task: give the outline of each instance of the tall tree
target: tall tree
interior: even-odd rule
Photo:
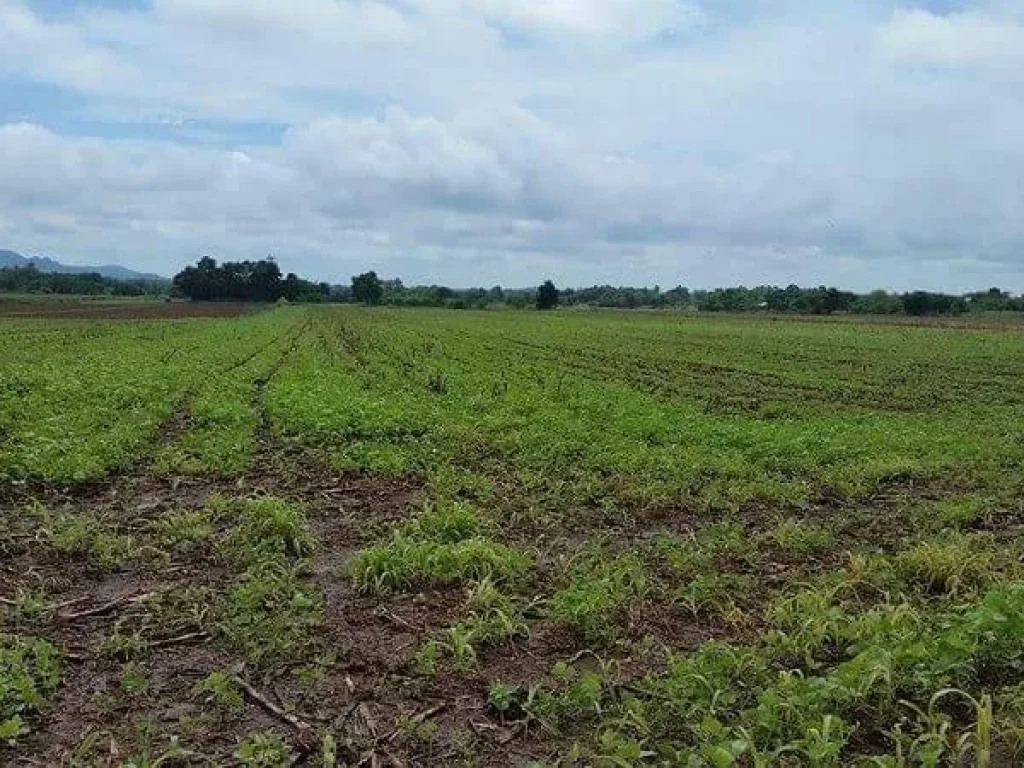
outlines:
[[[369,305],[376,305],[380,303],[383,297],[384,289],[380,280],[375,271],[372,271],[352,277],[352,294],[355,301]]]
[[[553,309],[558,305],[559,299],[559,293],[553,282],[549,279],[544,282],[538,289],[537,293],[536,306],[538,310],[548,310]]]

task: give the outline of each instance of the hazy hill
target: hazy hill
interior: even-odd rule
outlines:
[[[167,279],[159,275],[138,272],[118,265],[85,266],[65,265],[50,258],[42,257],[29,258],[13,251],[0,249],[0,268],[9,267],[20,267],[35,266],[40,272],[70,274],[97,273],[104,277],[117,280],[132,281],[140,280],[149,281],[158,281]]]

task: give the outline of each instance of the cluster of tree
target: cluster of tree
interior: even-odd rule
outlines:
[[[178,274],[173,281],[176,294],[199,300],[298,301],[463,309],[495,307],[550,309],[560,305],[620,308],[673,308],[715,312],[764,312],[829,315],[835,313],[930,315],[955,315],[970,311],[1024,311],[1024,296],[1016,297],[997,288],[961,296],[917,291],[899,294],[878,290],[863,295],[826,286],[803,288],[796,285],[719,288],[712,290],[692,290],[681,285],[663,292],[660,287],[597,286],[559,291],[550,279],[537,288],[520,289],[488,288],[455,289],[439,285],[407,286],[399,279],[383,280],[373,270],[353,277],[350,286],[308,282],[291,273],[284,277],[274,260],[218,263],[207,257]]]
[[[763,311],[798,314],[830,315],[836,312],[873,315],[902,314],[915,316],[938,315],[960,315],[974,308],[969,297],[919,291],[897,294],[879,290],[864,294],[858,294],[831,287],[801,288],[795,285],[785,287],[761,286],[750,289],[742,287],[693,292],[693,298],[696,308],[703,311],[727,311],[734,312]],[[1014,309],[1014,304],[1008,303],[1003,309]]]
[[[790,285],[784,288],[776,286],[736,287],[707,290],[690,290],[681,286],[663,292],[659,289],[603,286],[562,292],[562,303],[624,308],[688,308],[711,312],[766,312],[828,315],[832,313],[930,315],[956,315],[971,311],[1024,311],[1024,296],[1016,297],[997,288],[961,296],[920,291],[897,294],[881,290],[860,294],[824,286],[809,288]]]
[[[765,312],[828,315],[835,313],[930,315],[955,315],[970,311],[1024,311],[1024,296],[1016,297],[997,288],[961,296],[920,291],[898,294],[880,290],[862,294],[824,286],[807,288],[791,285],[784,288],[775,286],[737,287],[708,290],[691,290],[681,285],[663,292],[660,287],[648,288],[597,286],[587,288],[558,290],[550,280],[536,289],[505,289],[501,287],[456,289],[436,285],[407,287],[399,279],[383,281],[372,271],[352,278],[352,288],[332,287],[330,300],[401,306],[446,307],[458,309],[503,306],[520,309],[534,306],[541,310],[559,306],[590,306],[629,309],[636,308],[675,308],[714,312]]]
[[[98,273],[77,273],[71,274],[42,272],[34,266],[0,268],[0,292],[5,293],[109,296],[141,296],[166,294],[168,286],[166,282],[156,281],[125,281],[104,277]]]
[[[293,302],[319,302],[331,299],[331,286],[326,283],[314,283],[300,278],[293,273],[283,275],[277,263],[271,258],[255,261],[225,262],[219,265],[215,259],[203,256],[195,266],[189,266],[176,275],[172,282],[175,294],[194,300],[209,301],[213,300],[263,302],[271,302],[283,299]]]
[[[376,273],[371,271],[353,277],[351,288],[345,292],[341,287],[332,287],[332,296],[347,296],[347,300],[362,304],[416,307],[444,307],[456,309],[481,309],[493,306],[507,306],[520,309],[535,305],[538,309],[552,309],[559,304],[560,293],[550,279],[537,289],[504,289],[499,285],[489,289],[481,288],[457,289],[436,285],[406,287],[400,279],[382,281]]]
[[[856,294],[829,287],[801,288],[793,284],[784,288],[773,286],[760,286],[752,288],[739,287],[692,292],[691,302],[701,311],[725,311],[729,312],[762,311],[825,315],[840,312],[851,312],[858,298]]]
[[[563,290],[560,296],[560,303],[566,305],[581,305],[620,309],[677,307],[692,303],[690,292],[686,287],[680,286],[665,292],[657,286],[652,288],[619,287],[608,285],[575,289],[569,288]]]
[[[1014,297],[1010,292],[1005,292],[996,287],[992,287],[988,291],[969,293],[963,297],[972,311],[1015,311],[1024,312],[1024,295]]]

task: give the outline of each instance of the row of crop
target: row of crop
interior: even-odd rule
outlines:
[[[0,363],[0,478],[13,479],[31,478],[81,481],[98,477],[139,457],[145,451],[158,427],[167,420],[183,397],[227,371],[250,360],[254,354],[273,343],[289,320],[281,313],[266,313],[241,319],[101,324],[99,333],[93,326],[75,324],[59,328],[48,343],[36,346],[32,354],[13,355]]]

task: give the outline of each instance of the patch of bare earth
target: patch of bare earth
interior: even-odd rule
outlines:
[[[242,302],[196,302],[174,301],[170,302],[154,301],[125,302],[73,301],[46,301],[42,300],[28,301],[6,300],[0,298],[0,317],[13,318],[138,320],[176,319],[198,317],[233,317],[258,311],[261,305]]]

